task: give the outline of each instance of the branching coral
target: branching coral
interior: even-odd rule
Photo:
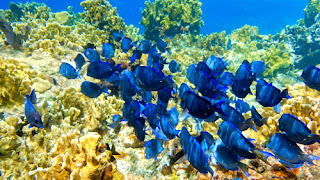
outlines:
[[[81,17],[85,19],[86,22],[88,22],[93,25],[97,28],[105,30],[107,34],[108,34],[114,30],[125,30],[126,26],[125,28],[124,20],[120,17],[119,16],[117,12],[117,9],[111,6],[111,5],[108,1],[104,0],[88,0],[81,2],[81,6],[83,7],[85,11],[81,14]]]
[[[312,25],[316,22],[315,18],[320,12],[320,1],[318,0],[309,0],[309,3],[305,9],[304,8],[305,13],[305,17],[304,22],[306,26],[306,27],[310,27]]]
[[[202,14],[201,7],[202,4],[197,0],[176,0],[178,1],[170,0],[157,0],[153,3],[149,2],[145,2],[146,8],[142,11],[143,20],[139,23],[145,26],[144,38],[155,41],[161,36],[174,36],[181,33],[187,29],[187,31],[194,35],[198,34],[200,33],[200,29],[204,24],[201,18]]]

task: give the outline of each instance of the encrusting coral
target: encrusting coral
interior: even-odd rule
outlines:
[[[156,0],[153,4],[149,1],[145,2],[145,8],[142,13],[142,21],[139,23],[145,26],[144,37],[149,40],[158,40],[162,36],[172,36],[172,37],[185,31],[187,31],[194,35],[200,34],[200,29],[204,24],[201,18],[202,14],[201,7],[202,3],[197,0],[165,0],[167,1],[160,0]]]
[[[9,107],[13,105],[22,104],[24,100],[25,95],[30,93],[32,84],[31,79],[37,76],[37,72],[34,70],[26,63],[13,58],[6,58],[1,56],[0,59],[0,107]]]
[[[320,1],[318,0],[309,0],[309,4],[307,6],[304,10],[305,11],[305,15],[304,24],[307,26],[305,27],[309,27],[315,23],[317,21],[315,20],[316,16],[320,13]]]

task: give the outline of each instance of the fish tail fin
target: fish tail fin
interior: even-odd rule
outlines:
[[[320,135],[314,134],[312,134],[311,137],[312,139],[320,144]]]
[[[303,155],[302,159],[309,164],[314,165],[315,165],[312,161],[316,160],[320,160],[320,157],[318,156],[311,155],[307,154],[306,154],[304,155]]]
[[[214,180],[213,175],[214,177],[214,172],[210,166],[208,165],[207,164],[207,169],[211,175]]]
[[[250,177],[250,174],[248,172],[249,166],[245,164],[240,162],[238,165],[239,167],[244,173],[247,177]]]
[[[282,112],[281,111],[281,105],[280,101],[277,105],[273,106],[273,109],[278,113]]]
[[[283,98],[287,98],[288,99],[292,98],[288,93],[288,89],[284,89],[281,93],[281,97]]]
[[[118,64],[112,68],[114,69],[112,70],[119,71],[121,70],[121,65],[123,64]]]
[[[246,120],[246,123],[248,126],[249,127],[255,131],[256,133],[257,131],[257,130],[255,126],[254,122],[252,118],[250,118]]]
[[[225,101],[221,101],[221,102],[216,103],[212,105],[212,106],[218,113],[226,116],[229,117],[229,115],[228,115],[223,111],[221,107],[223,103],[224,105]]]
[[[80,80],[81,79],[80,74],[80,70],[82,69],[80,69],[77,71],[76,72],[77,78],[78,76]]]
[[[265,151],[255,150],[254,149],[254,153],[256,156],[267,164],[271,166],[271,165],[267,160],[267,158],[271,156],[274,157],[275,157],[274,155],[270,153]]]

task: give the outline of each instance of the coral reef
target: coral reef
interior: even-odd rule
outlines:
[[[80,5],[84,8],[85,12],[81,13],[81,17],[87,22],[95,26],[95,27],[105,31],[108,35],[107,35],[109,38],[109,33],[113,31],[114,30],[125,30],[126,27],[122,18],[120,18],[115,7],[112,7],[110,3],[106,0],[87,0],[80,3]]]
[[[304,23],[306,27],[310,27],[312,25],[316,22],[315,18],[320,12],[320,1],[318,0],[309,0],[309,4],[307,6],[304,10],[305,12],[305,16]]]
[[[161,36],[175,36],[176,34],[180,34],[186,31],[194,35],[200,34],[200,29],[204,24],[201,18],[202,14],[201,7],[202,4],[197,0],[177,0],[179,1],[169,0],[164,1],[162,0],[157,0],[153,3],[149,2],[145,2],[145,8],[142,13],[142,21],[139,23],[145,26],[144,38],[156,41]]]
[[[25,63],[13,58],[7,58],[0,56],[0,77],[1,75],[0,84],[0,107],[4,106],[5,107],[9,107],[13,105],[22,104],[24,100],[25,95],[30,93],[32,84],[31,79],[37,76],[37,72],[31,68],[29,64]]]

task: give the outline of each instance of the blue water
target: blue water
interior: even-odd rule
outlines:
[[[238,28],[246,24],[258,26],[261,34],[273,34],[279,32],[287,25],[294,25],[299,18],[304,18],[304,9],[308,3],[308,0],[232,0],[202,0],[203,20],[205,24],[201,29],[201,33],[205,34],[209,34],[213,32],[219,32],[225,30],[229,33],[233,30]],[[118,8],[118,12],[127,25],[132,24],[140,28],[140,33],[142,33],[144,28],[138,23],[142,20],[141,12],[144,8],[144,0],[110,0],[110,3],[114,6]],[[67,6],[73,6],[76,12],[80,12],[84,9],[80,5],[81,0],[74,0],[70,1],[60,0],[43,0],[37,2],[45,2],[54,12],[58,11],[67,10]],[[0,9],[7,9],[9,4],[12,1],[5,0],[5,2],[1,2]],[[24,0],[16,0],[12,2],[20,2],[24,3],[28,1]]]

